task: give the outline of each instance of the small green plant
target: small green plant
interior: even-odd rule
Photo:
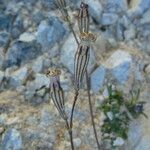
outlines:
[[[122,144],[124,143],[124,139],[125,141],[128,137],[127,133],[128,135],[129,124],[132,119],[134,119],[138,118],[141,114],[147,117],[145,113],[144,115],[144,106],[145,102],[139,102],[138,100],[140,92],[140,90],[134,93],[132,91],[129,99],[125,99],[124,96],[123,92],[116,89],[113,89],[112,86],[108,86],[107,88],[108,92],[108,96],[104,101],[100,107],[100,109],[104,114],[106,118],[105,117],[104,122],[101,128],[102,135],[103,141],[107,140],[108,142],[109,140],[112,147],[116,147],[117,146],[116,141],[118,138],[121,139]]]

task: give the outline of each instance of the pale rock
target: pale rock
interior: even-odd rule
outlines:
[[[76,138],[73,140],[75,148],[79,148],[81,146],[81,142],[82,143],[80,138]]]
[[[98,67],[91,75],[91,88],[94,92],[98,92],[103,85],[105,77],[105,73],[106,71],[104,67],[102,66]]]
[[[132,19],[136,19],[137,17],[141,17],[145,11],[149,9],[150,5],[150,0],[132,0],[131,3],[131,10],[130,8],[127,12],[128,16]]]
[[[28,87],[27,85],[27,91],[29,92],[31,92],[36,93],[34,92],[44,86],[46,86],[48,88],[50,83],[50,79],[47,77],[46,76],[46,75],[38,73],[37,73],[35,77],[35,80],[29,83]]]
[[[96,20],[96,22],[100,23],[100,20],[103,8],[102,7],[101,3],[97,0],[88,0],[87,2],[89,6],[89,12],[91,17],[95,20]]]
[[[127,80],[129,76],[129,74],[131,70],[132,59],[131,55],[127,52],[124,51],[120,49],[118,50],[116,50],[102,65],[106,68],[107,68],[108,71],[110,71],[109,75],[112,74],[112,75],[120,84],[124,84]]]
[[[131,40],[135,38],[137,31],[136,33],[136,29],[133,25],[129,27],[124,33],[124,34],[126,41],[127,41]]]
[[[21,150],[23,145],[22,144],[22,138],[20,132],[15,129],[11,128],[10,128],[8,129],[7,129],[2,139],[2,149],[5,150],[11,150],[9,149],[14,150]]]
[[[114,141],[113,146],[122,146],[123,145],[125,141],[120,137],[116,137],[118,138]]]
[[[4,60],[4,55],[1,51],[1,47],[0,49],[0,68],[4,67],[3,66]]]
[[[36,73],[40,73],[41,72],[43,68],[44,60],[43,56],[38,57],[35,61],[34,59],[32,66],[32,70]]]
[[[127,10],[128,6],[127,5],[127,0],[104,0],[106,1],[102,1],[104,9],[106,12],[114,13],[118,13],[118,14]]]
[[[150,64],[145,67],[145,72],[148,74],[150,74]]]
[[[15,87],[15,88],[24,84],[24,83],[28,77],[29,73],[29,71],[28,67],[24,66],[26,67],[23,67],[17,70],[11,74],[10,75],[10,83],[9,81],[10,86]]]
[[[30,42],[37,39],[36,38],[36,37],[34,33],[30,33],[24,32],[26,33],[21,34],[19,38],[19,41],[26,42]]]
[[[107,68],[110,69],[114,68],[124,63],[125,62],[131,62],[132,60],[132,58],[130,54],[129,53],[119,49],[120,50],[115,51],[108,59],[103,65]]]
[[[147,24],[149,24],[150,22],[150,10],[148,10],[148,11],[144,13],[143,17],[141,18],[140,22],[142,25]]]
[[[104,25],[110,25],[115,24],[118,19],[118,15],[114,13],[104,13],[102,16],[101,20],[101,24]]]
[[[113,113],[111,112],[107,112],[107,115],[110,120],[113,120]]]
[[[1,83],[4,77],[4,72],[0,70],[0,83]]]

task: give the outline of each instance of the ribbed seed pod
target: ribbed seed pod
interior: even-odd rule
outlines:
[[[67,119],[67,116],[65,112],[65,107],[64,94],[63,90],[60,84],[60,81],[59,76],[61,72],[60,71],[60,70],[53,68],[51,69],[49,69],[47,73],[47,76],[51,77],[50,78],[50,94],[54,104],[62,118],[65,120]]]
[[[88,33],[89,31],[89,18],[88,5],[82,2],[80,6],[80,8],[78,16],[78,24],[80,33],[85,33],[83,32]]]
[[[66,8],[66,1],[64,0],[56,0],[57,5],[61,8]]]
[[[66,1],[64,0],[56,0],[56,4],[59,8],[61,12],[64,19],[65,20],[67,21],[69,18],[68,12],[66,8]]]
[[[83,43],[81,43],[78,47],[77,51],[75,55],[74,68],[75,78],[74,76],[75,80],[75,86],[76,90],[79,90],[80,86],[81,83],[86,70],[88,65],[90,54],[90,47],[87,45]]]

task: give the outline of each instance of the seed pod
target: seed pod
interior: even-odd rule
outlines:
[[[66,1],[64,0],[56,0],[56,2],[59,8],[66,8]]]
[[[51,69],[49,69],[47,73],[47,76],[50,76],[50,94],[54,104],[62,118],[65,120],[67,119],[67,116],[65,112],[65,107],[64,94],[63,90],[60,84],[60,82],[59,75],[61,74],[60,70],[53,68]]]
[[[75,80],[75,86],[76,90],[79,90],[82,80],[88,65],[90,54],[90,47],[84,43],[81,43],[78,47],[77,51],[75,55],[74,67],[75,77],[74,76]]]
[[[64,20],[67,21],[68,21],[69,17],[68,12],[66,8],[66,1],[64,0],[56,0],[56,4],[59,8],[63,17]]]
[[[83,32],[88,33],[89,31],[89,18],[88,5],[82,2],[80,6],[80,8],[78,16],[78,24],[80,33],[85,33]]]

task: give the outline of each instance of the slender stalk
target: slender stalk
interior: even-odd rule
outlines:
[[[75,39],[77,44],[79,45],[79,42],[75,32],[69,19],[67,20],[69,21],[67,21],[70,29]]]
[[[70,139],[71,146],[72,150],[74,150],[74,145],[73,140],[72,129],[69,124],[67,119],[65,120],[66,124],[66,128],[67,128]]]
[[[69,131],[68,131],[70,138],[71,146],[72,150],[74,150],[74,146],[73,139],[72,130],[71,130]]]
[[[87,91],[89,104],[91,119],[91,120],[93,128],[96,141],[98,149],[99,150],[100,150],[100,145],[98,139],[96,128],[94,120],[94,117],[93,112],[91,99],[90,88],[90,78],[88,77],[88,73],[86,69],[86,77]]]
[[[79,92],[80,91],[76,90],[75,93],[73,104],[71,112],[70,123],[70,128],[74,127],[73,126],[73,119],[74,109],[78,98]]]

